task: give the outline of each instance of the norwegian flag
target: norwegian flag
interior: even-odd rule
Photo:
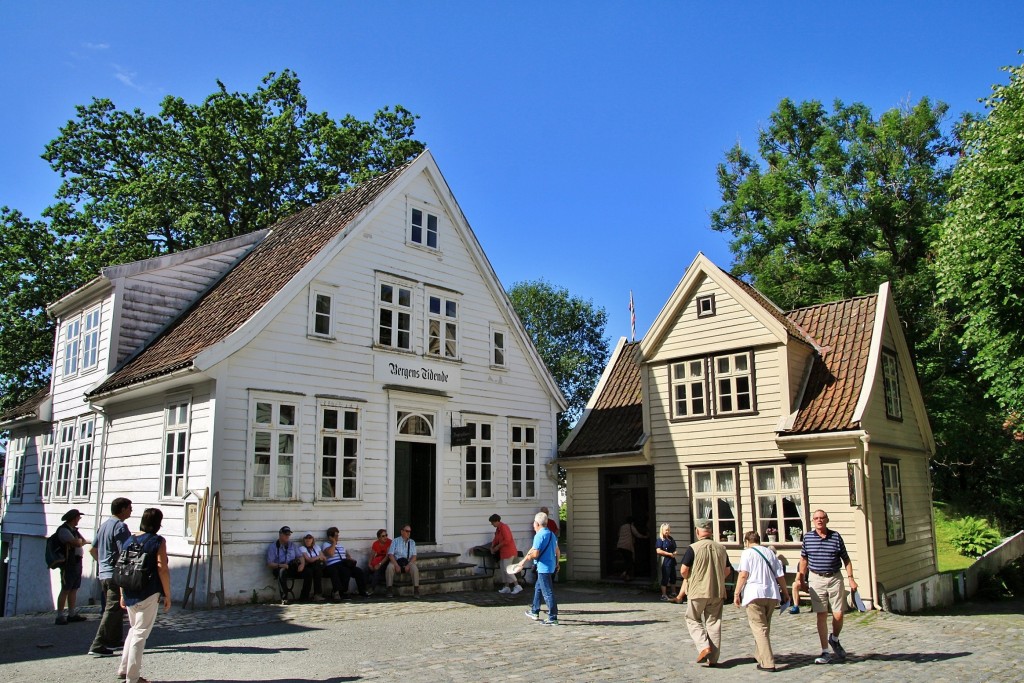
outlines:
[[[635,340],[635,309],[632,291],[630,289],[629,302],[630,319],[631,329],[631,342]]]

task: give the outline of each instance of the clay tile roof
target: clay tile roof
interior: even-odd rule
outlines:
[[[618,356],[614,360],[610,374],[581,428],[562,455],[568,457],[609,453],[633,452],[639,449],[643,433],[641,369],[637,361],[638,342],[623,344]]]
[[[788,335],[806,343],[817,350],[816,339],[796,320],[792,318],[755,288],[741,279],[727,272],[723,271],[753,299],[775,318],[784,325]]]
[[[23,401],[0,414],[0,424],[28,418],[34,418],[38,417],[38,409],[40,404],[48,397],[50,389],[49,385],[44,385]]]
[[[407,164],[283,219],[273,226],[269,235],[184,313],[135,356],[131,357],[102,384],[88,395],[94,396],[191,366],[198,354],[226,338],[259,311],[317,254],[344,229],[406,169]]]
[[[852,418],[860,396],[866,374],[878,295],[871,295],[789,311],[786,315],[815,338],[822,349],[821,356],[816,356],[796,419],[789,433],[813,433],[845,430],[859,428]]]

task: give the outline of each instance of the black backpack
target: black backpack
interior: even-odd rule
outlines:
[[[150,582],[154,574],[156,563],[155,550],[145,551],[145,542],[140,541],[139,537],[133,536],[121,550],[114,565],[112,581],[119,587],[131,593],[140,593]]]
[[[66,545],[59,540],[60,526],[59,529],[46,539],[45,550],[45,561],[49,569],[58,569],[67,562]]]

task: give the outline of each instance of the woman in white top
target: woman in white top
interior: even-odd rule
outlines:
[[[751,531],[744,535],[744,549],[738,565],[739,577],[736,584],[734,604],[746,607],[748,619],[755,642],[755,654],[758,670],[775,671],[775,665],[770,640],[770,626],[773,613],[780,603],[780,597],[788,602],[790,598],[784,575],[784,568],[772,549],[760,545],[760,538],[757,532]]]

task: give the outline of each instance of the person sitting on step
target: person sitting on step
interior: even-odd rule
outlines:
[[[282,604],[288,603],[290,589],[289,581],[299,577],[304,568],[302,558],[298,548],[290,540],[293,531],[287,526],[282,526],[279,531],[279,539],[268,546],[266,553],[266,564],[272,571],[279,584],[280,598]]]
[[[336,527],[330,527],[326,533],[326,542],[322,551],[326,561],[326,570],[332,584],[331,599],[337,592],[339,600],[348,597],[348,590],[351,579],[355,579],[359,596],[369,597],[366,587],[366,575],[353,558],[348,557],[345,549],[340,543],[340,530]]]
[[[400,527],[400,537],[394,540],[389,549],[385,576],[388,597],[393,597],[393,583],[395,573],[407,573],[411,576],[414,588],[414,598],[420,598],[419,582],[419,571],[417,566],[416,543],[411,537],[411,527],[408,523]]]

